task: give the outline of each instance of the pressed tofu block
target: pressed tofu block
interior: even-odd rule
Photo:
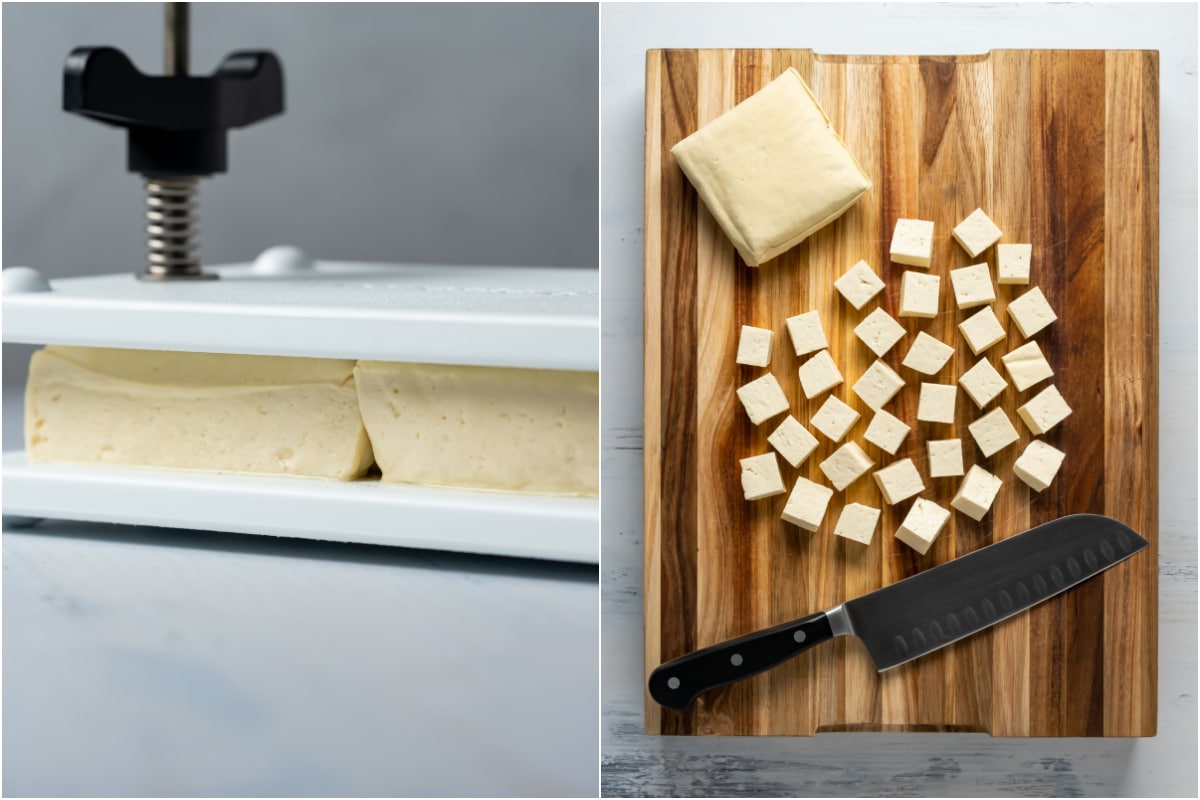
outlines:
[[[373,463],[372,448],[359,411],[352,360],[237,355],[57,346],[50,346],[33,353],[25,396],[25,452],[30,463],[83,463],[240,473],[264,473],[351,480],[362,476]]]
[[[834,530],[834,535],[866,545],[871,544],[881,513],[880,509],[857,503],[850,503],[844,507]]]
[[[873,476],[886,502],[890,505],[894,505],[923,491],[925,487],[920,475],[911,459],[907,458],[895,462],[875,472]]]
[[[1000,285],[1029,284],[1032,246],[1029,242],[1015,244],[997,244],[997,280]]]
[[[890,258],[892,262],[905,265],[929,268],[932,256],[934,225],[932,221],[908,219],[897,219],[890,247]]]
[[[991,507],[1002,485],[1001,479],[977,465],[973,465],[961,483],[957,492],[951,502],[951,506],[975,520],[979,522]]]
[[[1023,337],[1028,338],[1034,335],[1049,325],[1058,318],[1044,296],[1039,287],[1034,287],[1009,303],[1007,309],[1009,315],[1017,326]]]
[[[874,461],[855,442],[848,442],[840,447],[826,459],[820,463],[820,468],[837,490],[841,491],[867,472],[874,465]]]
[[[934,375],[942,369],[954,353],[954,349],[932,336],[922,331],[917,334],[901,365],[927,375]]]
[[[744,407],[749,418],[754,425],[758,425],[774,416],[789,410],[790,404],[774,374],[768,373],[737,389],[737,394]]]
[[[1000,450],[1016,442],[1019,437],[1009,418],[1002,408],[998,407],[968,425],[968,429],[985,457],[989,457]]]
[[[931,477],[946,477],[963,475],[963,462],[961,440],[956,438],[943,440],[927,440],[927,446],[929,462],[929,472]]]
[[[598,495],[599,486],[599,373],[469,366],[360,361],[354,371],[361,413],[385,482],[482,488],[539,493]]]
[[[1049,487],[1064,461],[1065,453],[1040,439],[1033,439],[1014,463],[1013,472],[1024,482],[1033,489],[1040,492]]]
[[[804,392],[807,399],[811,399],[836,386],[843,382],[843,377],[832,358],[828,350],[823,350],[812,357],[799,367],[799,378]]]
[[[974,355],[978,355],[1006,338],[1006,332],[990,306],[986,306],[959,324],[959,329]]]
[[[782,494],[786,491],[775,454],[767,453],[740,460],[741,472],[741,481],[746,501],[751,501]]]
[[[857,311],[884,289],[884,283],[864,260],[860,260],[835,282],[835,287],[839,292]]]
[[[799,466],[813,451],[819,444],[818,440],[792,416],[788,415],[783,421],[768,437],[768,441],[785,460],[793,467]]]
[[[900,304],[898,315],[902,317],[933,318],[937,316],[940,291],[940,276],[925,274],[910,271],[904,271],[901,281]]]
[[[1045,388],[1024,405],[1018,408],[1017,412],[1028,428],[1035,435],[1042,435],[1050,431],[1071,414],[1071,409],[1056,387],[1052,385]]]
[[[748,265],[757,266],[785,252],[845,212],[872,184],[830,125],[829,120],[796,69],[788,68],[767,86],[676,144],[670,152],[713,216]]]
[[[952,236],[968,253],[971,257],[975,257],[1000,239],[1002,232],[981,208],[977,208],[953,229]]]
[[[786,323],[788,331],[797,356],[804,355],[828,348],[828,343],[820,320],[819,311],[813,311],[787,318]]]
[[[741,327],[736,358],[736,363],[751,366],[765,367],[769,365],[771,353],[773,334],[771,330],[744,325]]]
[[[1039,345],[1036,341],[1030,341],[1003,356],[1001,360],[1013,383],[1019,391],[1024,391],[1039,382],[1053,376],[1053,369],[1044,357]]]
[[[1008,384],[986,357],[982,358],[959,378],[959,385],[981,410],[1004,391]]]
[[[796,482],[788,498],[781,516],[783,520],[810,532],[818,530],[834,492],[827,487],[800,477]]]
[[[885,410],[879,409],[874,414],[864,435],[865,440],[874,444],[890,454],[894,455],[911,429],[907,424]]]
[[[992,303],[996,298],[987,263],[982,263],[961,268],[951,270],[950,275],[952,287],[958,309],[967,309]]]
[[[830,395],[811,419],[811,425],[835,443],[839,442],[860,417],[858,412],[835,396]]]
[[[894,536],[922,555],[926,554],[950,517],[950,512],[931,501],[924,498],[917,498]]]
[[[881,308],[876,308],[865,317],[854,329],[855,335],[873,352],[879,357],[883,357],[905,334],[905,329],[889,314]]]
[[[905,381],[883,361],[876,359],[854,385],[853,390],[858,397],[871,408],[876,411],[888,402],[905,385]]]
[[[936,423],[954,423],[954,417],[957,389],[954,385],[935,384],[921,382],[917,415],[918,421]]]

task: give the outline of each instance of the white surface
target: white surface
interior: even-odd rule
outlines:
[[[1196,564],[1197,492],[1196,8],[1193,4],[1101,6],[1066,4],[927,5],[791,4],[763,5],[605,5],[602,10],[602,485],[603,671],[602,790],[606,795],[911,796],[1196,796],[1197,669]],[[980,734],[828,734],[803,739],[647,737],[642,734],[642,221],[645,49],[660,47],[739,47],[809,47],[825,53],[980,53],[1003,47],[1152,48],[1160,50],[1161,131],[1161,286],[1159,335],[1161,387],[1160,462],[1159,730],[1153,739],[995,740]]]
[[[52,292],[4,292],[3,340],[7,342],[383,360],[595,371],[599,360],[599,296],[596,270],[499,267],[469,267],[317,262],[311,272],[268,269],[247,264],[210,268],[221,280],[194,282],[142,282],[131,273],[50,280]]]

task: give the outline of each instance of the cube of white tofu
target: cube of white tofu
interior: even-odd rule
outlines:
[[[900,303],[898,315],[902,317],[933,318],[937,316],[940,292],[940,276],[925,274],[910,271],[904,271],[901,282]]]
[[[917,335],[901,364],[923,374],[932,375],[940,371],[954,354],[955,349],[921,330]]]
[[[959,378],[959,384],[981,410],[1004,391],[1008,384],[986,357],[982,358]]]
[[[991,307],[987,306],[966,319],[957,326],[970,347],[974,355],[978,355],[1006,338],[1006,333]]]
[[[913,462],[909,457],[895,462],[875,472],[873,476],[886,502],[891,506],[918,494],[926,488]]]
[[[1039,493],[1049,487],[1064,461],[1065,453],[1040,439],[1033,439],[1013,465],[1014,472],[1023,482]]]
[[[736,363],[751,366],[765,367],[769,365],[771,354],[773,335],[772,330],[743,325],[740,332],[736,358]]]
[[[963,475],[963,462],[961,440],[956,438],[943,440],[927,440],[927,446],[929,461],[929,471],[931,477],[946,477]]]
[[[811,419],[811,425],[833,442],[838,443],[861,416],[858,412],[835,396],[830,395]]]
[[[951,283],[958,309],[966,309],[989,304],[995,301],[996,297],[987,262],[950,270]]]
[[[1039,287],[1034,287],[1009,303],[1007,309],[1009,315],[1017,326],[1023,337],[1028,338],[1034,335],[1055,321],[1057,317]]]
[[[835,287],[839,292],[857,311],[884,289],[884,283],[864,260],[860,260],[835,282]]]
[[[864,434],[864,439],[890,454],[894,455],[912,428],[895,416],[883,409],[878,409],[874,414]]]
[[[1045,358],[1037,342],[1030,341],[1000,358],[1009,376],[1018,391],[1024,391],[1039,382],[1053,376],[1053,369]]]
[[[971,257],[975,257],[1000,239],[1002,232],[988,216],[978,207],[952,230],[953,237],[968,253]]]
[[[917,498],[894,536],[922,555],[926,554],[950,517],[950,512],[931,501],[924,498]]]
[[[1024,405],[1018,408],[1017,412],[1028,428],[1035,435],[1043,435],[1051,430],[1070,415],[1072,411],[1059,391],[1054,385],[1050,385],[1040,392]]]
[[[844,507],[834,530],[834,535],[866,545],[871,544],[881,513],[880,509],[857,503],[850,503]]]
[[[918,421],[936,423],[954,423],[954,418],[957,390],[957,386],[921,382],[917,415]]]
[[[803,355],[827,348],[828,344],[821,322],[818,310],[813,311],[787,318],[786,325],[797,356]]]
[[[877,358],[854,385],[853,390],[857,396],[873,410],[878,410],[884,405],[905,385],[905,381],[898,374],[882,361]]]
[[[979,448],[985,457],[989,457],[1000,450],[1016,442],[1019,436],[1003,408],[998,407],[968,425],[968,429],[974,438]]]
[[[997,280],[1000,285],[1029,284],[1032,246],[1029,242],[1015,244],[997,244]]]
[[[854,442],[848,442],[840,447],[826,459],[820,463],[820,468],[836,489],[840,492],[863,475],[874,465],[874,461]]]
[[[788,400],[776,378],[772,373],[768,373],[736,389],[736,393],[743,405],[749,418],[754,425],[758,425],[770,418],[787,411],[790,406]]]
[[[783,520],[809,531],[816,531],[819,527],[834,492],[828,488],[800,476],[788,498],[781,516]]]
[[[964,478],[951,502],[951,506],[975,520],[979,522],[991,507],[1002,485],[1002,480],[979,466],[973,465]]]
[[[769,452],[761,455],[740,459],[741,471],[741,481],[746,501],[751,501],[782,494],[786,491],[775,454]]]
[[[930,267],[932,255],[934,226],[932,221],[908,219],[897,219],[890,247],[890,260],[895,263],[926,268]]]
[[[797,467],[815,450],[819,443],[817,439],[793,417],[790,413],[768,437],[768,441],[783,458],[793,467]]]
[[[799,378],[806,398],[811,399],[842,383],[844,379],[832,358],[828,350],[824,350],[809,358],[799,369]]]
[[[876,308],[871,312],[855,327],[854,333],[873,353],[882,358],[905,334],[905,329],[889,314],[881,308]]]

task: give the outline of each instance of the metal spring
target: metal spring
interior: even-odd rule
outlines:
[[[147,209],[146,213],[149,254],[149,265],[141,277],[150,280],[215,278],[214,274],[202,272],[199,259],[195,253],[197,245],[193,238],[197,235],[195,197],[198,181],[196,177],[161,178],[147,177],[145,181]]]

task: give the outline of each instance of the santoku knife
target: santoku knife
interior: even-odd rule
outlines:
[[[743,636],[679,657],[655,669],[649,677],[649,693],[662,706],[683,710],[702,692],[758,674],[834,636],[855,635],[862,639],[879,672],[885,671],[969,636],[1067,590],[1146,548],[1150,543],[1119,522],[1101,515],[1077,514],[1054,520],[820,613]]]

